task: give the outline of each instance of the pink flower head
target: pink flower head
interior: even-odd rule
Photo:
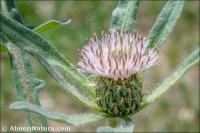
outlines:
[[[94,74],[103,77],[107,77],[116,80],[120,79],[123,80],[137,73],[149,68],[155,64],[157,63],[158,57],[157,58],[158,52],[156,48],[157,47],[152,48],[148,48],[148,38],[144,37],[144,38],[139,37],[139,35],[134,32],[132,33],[116,31],[117,32],[103,33],[103,31],[100,39],[96,38],[96,33],[90,40],[83,48],[80,52],[80,60],[77,65],[77,66],[82,72]]]

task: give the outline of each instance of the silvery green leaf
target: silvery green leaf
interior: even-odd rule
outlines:
[[[40,107],[33,104],[28,103],[23,101],[19,101],[15,102],[10,105],[10,109],[23,110],[33,112],[43,116],[47,118],[55,121],[62,122],[76,126],[84,124],[93,123],[107,118],[106,116],[94,114],[84,114],[70,115],[66,115],[59,113],[49,111],[46,109]]]
[[[197,48],[177,69],[162,82],[156,87],[155,88],[153,92],[145,98],[143,102],[141,103],[141,107],[138,111],[140,110],[149,104],[153,102],[156,98],[160,97],[163,93],[170,89],[170,87],[180,79],[186,71],[187,71],[193,66],[198,63],[199,63],[200,59],[200,49],[198,48]]]
[[[2,45],[3,45],[7,48],[10,59],[12,76],[14,80],[17,92],[17,98],[18,100],[27,101],[37,105],[40,106],[39,97],[39,93],[42,88],[45,84],[45,81],[39,79],[35,76],[27,53],[23,50],[17,47],[7,38],[0,32],[0,38]],[[1,2],[2,6],[1,7],[1,11],[8,16],[13,18],[20,22],[21,22],[21,16],[17,10],[15,8],[14,2],[13,0],[7,1],[2,0]],[[48,126],[46,119],[42,116],[34,114],[35,113],[26,112],[25,114],[30,126],[38,126],[40,125],[44,126]]]
[[[60,86],[70,94],[78,99],[83,103],[90,107],[95,109],[99,109],[99,108],[92,100],[94,99],[91,99],[94,94],[94,84],[90,83],[88,79],[81,73],[68,61],[53,47],[43,38],[41,36],[27,28],[21,24],[11,19],[6,17],[0,13],[0,17],[1,21],[0,20],[1,27],[0,32],[4,34],[13,44],[29,53],[39,61],[59,84]],[[92,95],[87,96],[88,93]]]
[[[112,14],[111,31],[115,31],[116,29],[127,30],[129,31],[133,29],[132,28],[136,21],[136,18],[140,2],[140,0],[129,1],[127,0],[121,0],[118,4],[118,5],[114,10]]]
[[[33,30],[38,33],[42,33],[46,31],[50,30],[63,25],[69,24],[71,21],[72,20],[68,20],[61,22],[63,21],[51,20],[49,21],[48,21],[34,28]]]
[[[150,32],[149,39],[149,47],[153,47],[154,45],[158,45],[160,47],[162,46],[164,42],[167,38],[172,30],[173,30],[174,26],[176,23],[181,14],[184,5],[184,1],[182,0],[177,1],[173,0],[169,0],[164,7],[158,17]]]

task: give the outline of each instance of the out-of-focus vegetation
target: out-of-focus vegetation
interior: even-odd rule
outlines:
[[[35,1],[16,1],[16,4],[23,17],[25,22],[31,25],[38,25],[48,20],[53,19],[63,20],[67,18],[72,20],[71,24],[47,32],[42,34],[48,41],[64,54],[66,58],[75,64],[78,60],[78,53],[77,49],[82,47],[90,37],[95,32],[99,35],[102,30],[106,31],[110,28],[112,10],[116,7],[118,1]],[[199,67],[195,66],[177,83],[173,86],[173,88],[151,105],[139,113],[134,116],[136,121],[135,131],[138,132],[150,131],[154,132],[159,131],[163,131],[167,132],[174,131],[199,132]],[[160,82],[174,70],[176,66],[182,62],[193,50],[199,46],[199,1],[194,1],[190,2],[186,1],[182,14],[175,27],[165,44],[160,50],[159,61],[159,65],[155,66],[148,72],[144,88],[147,93],[151,92],[151,90],[156,84]],[[34,58],[32,58],[34,69],[38,77],[46,81],[47,83],[40,96],[42,106],[51,110],[68,114],[74,114],[78,113],[91,112],[91,110],[84,106],[61,90],[58,85]],[[14,84],[12,80],[9,58],[7,52],[1,52],[1,124],[9,126],[19,125],[26,125],[25,117],[23,112],[12,110],[9,109],[9,104],[16,100],[16,93]],[[142,36],[147,36],[159,13],[166,2],[164,1],[142,1],[140,6],[135,29]],[[94,131],[101,123],[77,127],[71,127],[71,131],[76,132]],[[49,126],[65,126],[65,124],[49,121]]]

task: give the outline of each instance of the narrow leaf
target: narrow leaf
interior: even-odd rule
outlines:
[[[44,66],[54,79],[58,82],[60,86],[70,94],[74,96],[85,104],[95,109],[98,109],[98,106],[88,97],[86,97],[87,93],[84,92],[88,92],[92,95],[89,96],[94,96],[94,88],[92,88],[94,85],[90,83],[86,77],[74,68],[74,66],[70,63],[54,48],[44,39],[41,36],[22,25],[11,19],[4,16],[0,13],[0,17],[1,31],[9,40],[13,42],[13,44],[19,47],[27,52],[33,56]],[[73,85],[67,82],[77,83]],[[83,88],[86,90],[83,90],[77,89],[77,87],[82,89]]]
[[[136,18],[140,2],[140,0],[129,1],[127,0],[121,0],[118,4],[118,5],[114,10],[112,14],[111,31],[115,31],[116,29],[127,30],[129,31],[133,29],[132,28],[136,21]]]
[[[143,102],[142,102],[140,110],[144,107],[151,103],[152,102],[157,98],[159,97],[170,88],[170,86],[177,82],[179,78],[181,78],[185,72],[189,69],[194,65],[198,63],[199,63],[200,57],[200,50],[199,48],[195,50],[181,65],[168,77],[159,85],[154,90],[150,95],[148,95],[146,99],[145,98]]]
[[[42,88],[45,84],[45,81],[39,79],[34,75],[30,61],[28,55],[24,50],[20,49],[14,45],[13,44],[12,42],[1,33],[0,34],[0,38],[2,43],[7,49],[9,54],[11,65],[11,70],[13,79],[14,79],[17,92],[17,99],[30,102],[39,106],[41,106],[39,100],[39,93]],[[3,9],[3,13],[15,19],[20,22],[22,22],[20,13],[16,10],[13,0],[7,1],[2,0],[1,3],[3,5],[1,8],[1,12]],[[28,120],[30,126],[48,126],[47,122],[45,118],[39,115],[33,114],[35,113],[25,112],[27,120]]]
[[[71,21],[72,20],[67,20],[62,22],[60,21],[55,20],[51,20],[46,22],[45,23],[40,25],[33,29],[34,31],[38,33],[42,33],[55,28],[63,25],[69,24]]]
[[[164,7],[158,17],[150,32],[149,39],[149,47],[153,47],[154,45],[158,45],[160,47],[162,46],[164,42],[167,38],[172,30],[173,30],[174,26],[176,23],[181,14],[184,5],[184,1],[183,0],[177,1],[173,0],[169,0]]]
[[[66,115],[59,113],[49,111],[46,109],[36,106],[36,105],[21,101],[16,101],[18,102],[15,102],[10,105],[10,109],[23,110],[33,112],[41,115],[49,119],[60,122],[64,122],[68,124],[70,124],[76,126],[84,124],[93,123],[101,120],[106,119],[106,117],[102,115],[92,114],[87,114],[71,115]]]

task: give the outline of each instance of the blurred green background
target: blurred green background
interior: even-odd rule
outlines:
[[[108,31],[111,21],[112,10],[117,6],[118,1],[16,1],[16,4],[23,17],[25,22],[31,25],[39,25],[51,19],[63,20],[67,18],[73,20],[70,24],[42,34],[45,38],[61,52],[63,53],[68,60],[75,64],[78,60],[78,53],[77,49],[82,47],[86,43],[85,39],[90,37],[95,31],[98,35],[103,30]],[[152,104],[134,116],[136,123],[134,130],[136,132],[184,132],[199,132],[199,66],[197,65],[190,70],[166,93]],[[185,5],[182,14],[175,27],[165,44],[160,50],[159,59],[159,64],[151,69],[148,73],[146,77],[144,88],[146,92],[151,92],[154,86],[161,81],[167,76],[195,49],[199,46],[199,1],[185,1]],[[35,59],[31,57],[33,63],[33,67],[38,77],[46,81],[47,83],[40,95],[41,102],[42,106],[50,110],[60,112],[67,114],[75,114],[93,111],[84,106],[60,89],[58,85]],[[16,100],[16,93],[14,84],[12,80],[9,58],[7,52],[1,52],[1,124],[6,126],[21,125],[26,125],[26,121],[23,112],[11,110],[9,109],[9,105]],[[142,1],[140,6],[136,25],[134,27],[139,34],[143,36],[147,36],[159,13],[166,2],[167,1]],[[87,125],[76,127],[71,127],[71,132],[94,132],[98,126],[106,125],[101,121],[100,123]],[[50,126],[66,126],[65,124],[61,124],[50,120],[48,121]]]

